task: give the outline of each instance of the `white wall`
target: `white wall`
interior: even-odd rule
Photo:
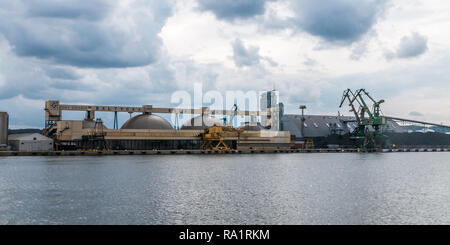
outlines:
[[[40,140],[36,141],[32,140],[10,140],[9,143],[12,147],[12,150],[21,151],[48,151],[53,150],[53,142],[50,140]]]

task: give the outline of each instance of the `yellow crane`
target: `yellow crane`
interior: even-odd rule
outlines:
[[[228,137],[233,138],[237,138],[239,142],[240,133],[242,133],[244,129],[236,129],[229,126],[219,126],[215,125],[205,129],[203,133],[199,134],[202,138],[203,143],[201,144],[200,148],[206,150],[231,150],[232,148],[225,142],[225,138]]]

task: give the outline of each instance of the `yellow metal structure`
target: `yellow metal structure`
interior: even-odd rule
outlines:
[[[314,147],[314,143],[313,139],[309,138],[306,138],[304,144],[304,149],[313,149]]]
[[[243,132],[243,129],[236,129],[229,126],[218,126],[214,125],[214,126],[208,128],[204,130],[204,132],[200,135],[203,142],[200,148],[202,149],[217,150],[231,150],[231,147],[225,143],[224,139],[225,137],[230,138],[230,137],[237,138],[238,142],[240,134]]]

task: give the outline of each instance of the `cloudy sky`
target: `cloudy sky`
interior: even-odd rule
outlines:
[[[86,104],[177,106],[169,103],[171,94],[178,90],[193,91],[193,83],[202,83],[204,90],[247,90],[278,89],[288,113],[298,113],[298,104],[306,104],[310,114],[337,113],[343,90],[347,88],[365,88],[377,99],[385,99],[382,109],[386,115],[450,124],[450,31],[450,2],[442,0],[224,0],[217,1],[207,0],[128,0],[118,1],[96,0],[86,1],[64,0],[0,0],[0,109],[10,112],[11,127],[44,127],[44,100],[58,99],[63,103]],[[101,116],[112,124],[112,115],[106,114]],[[340,109],[343,113],[348,114],[347,109]]]

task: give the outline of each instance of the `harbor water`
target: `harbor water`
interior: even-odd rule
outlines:
[[[199,155],[107,156],[32,156],[0,157],[0,224],[450,224],[450,152],[415,152],[411,153],[346,153]]]

